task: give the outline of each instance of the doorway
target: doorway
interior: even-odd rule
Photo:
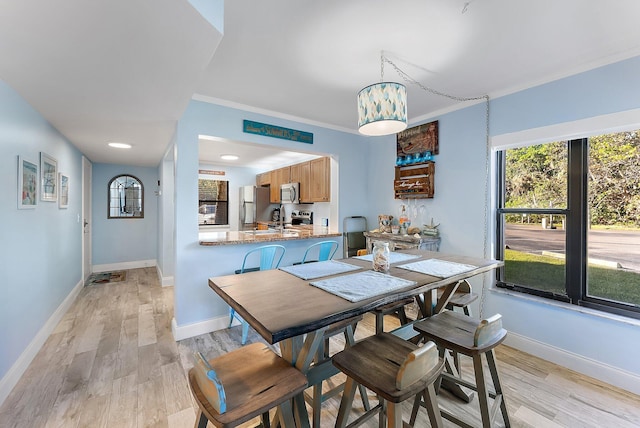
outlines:
[[[87,280],[88,276],[92,273],[91,260],[91,203],[92,171],[92,164],[84,155],[82,158],[82,215],[83,219],[82,236],[82,269],[83,283]]]

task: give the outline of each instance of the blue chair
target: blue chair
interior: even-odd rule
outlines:
[[[236,271],[237,274],[254,271],[276,269],[279,265],[283,257],[286,250],[284,246],[275,244],[258,247],[246,253],[244,257],[241,269]],[[235,309],[229,307],[229,316],[230,318],[229,327],[231,327],[235,316],[242,323],[242,346],[246,343],[248,334],[249,324],[243,319],[236,315]],[[247,268],[247,260],[251,261],[256,258],[251,256],[255,253],[259,253],[259,267]]]
[[[332,259],[338,247],[338,241],[323,241],[313,244],[307,248],[303,256],[301,263],[302,264],[309,262],[318,261],[324,261]],[[307,257],[316,253],[317,248],[317,260],[307,260]]]

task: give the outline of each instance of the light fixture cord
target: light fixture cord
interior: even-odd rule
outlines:
[[[432,94],[460,102],[485,100],[485,172],[484,213],[483,254],[485,258],[488,258],[488,239],[489,197],[490,152],[490,118],[489,114],[490,102],[489,95],[484,95],[473,97],[462,97],[450,95],[426,86],[412,78],[403,71],[393,62],[384,56],[381,51],[382,75],[384,70],[384,62],[389,63],[403,79],[405,82],[413,84]],[[480,298],[479,309],[480,313],[479,315],[482,320],[483,316],[486,297],[487,279],[489,273],[483,274],[482,287]],[[470,0],[465,7],[472,2]]]

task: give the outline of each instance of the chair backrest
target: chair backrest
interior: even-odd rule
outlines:
[[[434,342],[430,341],[421,347],[409,353],[401,365],[396,376],[396,388],[401,391],[413,384],[422,378],[434,368],[439,362],[439,357],[438,350]]]
[[[249,269],[254,270],[246,266],[248,258],[254,253],[259,252],[260,263],[259,264],[259,270],[277,269],[285,253],[285,246],[274,244],[272,245],[267,245],[256,248],[246,253],[239,273],[243,273]]]
[[[310,252],[314,252],[316,248],[318,251],[318,259],[312,261],[324,261],[332,259],[338,247],[338,241],[323,241],[313,244],[308,247],[303,256],[301,263],[303,264],[307,262],[307,258],[310,254]]]
[[[200,390],[214,409],[220,414],[226,413],[226,397],[224,388],[216,373],[205,358],[199,351],[194,354],[194,371],[196,381]]]
[[[501,314],[496,314],[491,317],[486,319],[481,320],[474,334],[474,347],[480,347],[492,341],[497,336],[504,334],[504,330],[502,326]]]

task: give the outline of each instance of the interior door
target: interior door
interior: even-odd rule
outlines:
[[[91,273],[91,217],[91,194],[92,172],[92,165],[90,161],[83,156],[82,159],[82,220],[83,224],[82,231],[82,271],[83,281],[85,281]]]

